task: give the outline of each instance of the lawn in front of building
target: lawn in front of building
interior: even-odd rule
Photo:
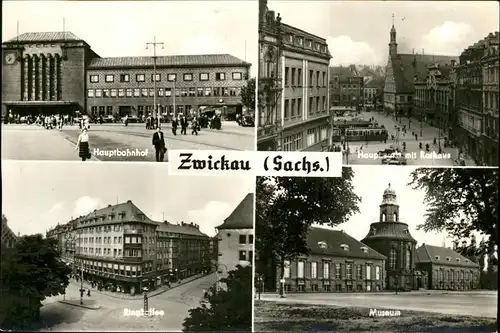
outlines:
[[[325,305],[314,305],[295,303],[280,303],[269,301],[255,301],[254,326],[255,331],[328,331],[351,332],[393,333],[426,332],[466,332],[470,333],[481,332],[496,332],[496,320],[492,318],[485,318],[466,316],[457,316],[425,312],[400,310],[400,316],[376,317],[370,316],[370,308],[329,306]]]

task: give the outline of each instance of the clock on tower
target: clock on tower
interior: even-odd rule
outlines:
[[[17,59],[16,59],[17,57],[15,53],[6,53],[4,57],[5,61],[5,62],[7,65],[11,65],[15,63]]]

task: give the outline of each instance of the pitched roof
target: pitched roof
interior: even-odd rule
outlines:
[[[364,88],[381,88],[381,90],[384,86],[384,82],[385,83],[384,79],[378,77],[371,80],[364,84]]]
[[[361,241],[364,242],[371,240],[380,239],[393,239],[410,241],[416,243],[416,241],[411,235],[409,231],[407,223],[395,222],[378,222],[372,223],[368,235]]]
[[[479,265],[471,260],[463,256],[449,248],[444,247],[440,247],[424,244],[416,249],[416,263],[428,263],[448,265],[455,266],[462,266],[474,268],[479,268]],[[451,258],[448,262],[447,258]]]
[[[205,55],[182,55],[162,56],[156,57],[156,65],[160,67],[199,66],[237,66],[250,67],[251,64],[229,54],[207,54]],[[153,67],[153,57],[109,57],[107,58],[93,58],[88,67],[91,69],[102,68],[142,67]]]
[[[427,75],[428,66],[435,64],[443,65],[450,64],[452,60],[458,62],[458,57],[452,56],[433,55],[413,54],[399,54],[391,59],[396,85],[396,89],[397,93],[413,93],[413,86],[414,78],[416,75],[418,80],[424,79]]]
[[[78,218],[79,221],[81,221],[94,217],[106,216],[112,213],[116,213],[117,214],[121,213],[125,213],[124,220],[128,222],[135,221],[143,223],[156,223],[151,219],[142,211],[134,204],[129,200],[126,202],[115,205],[108,205],[107,207],[95,210],[92,212]]]
[[[331,76],[336,75],[334,76],[339,76],[339,77],[341,80],[346,78],[353,77],[355,76],[350,67],[338,66],[334,66],[336,67],[329,67],[330,73]]]
[[[253,218],[254,194],[249,192],[245,197],[233,211],[224,221],[225,222],[216,228],[218,229],[248,229],[253,228]]]
[[[8,40],[3,43],[8,43],[27,42],[52,42],[68,40],[69,41],[84,41],[71,32],[67,31],[65,32],[27,32]]]
[[[343,231],[315,227],[311,227],[307,237],[307,244],[312,254],[335,256],[339,256],[351,258],[359,258],[384,260],[388,258],[359,241],[349,235]],[[344,244],[350,247],[348,251],[345,250],[340,246]],[[367,249],[367,253],[362,250],[363,247]]]

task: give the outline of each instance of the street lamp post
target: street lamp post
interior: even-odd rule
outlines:
[[[153,99],[154,113],[153,113],[155,120],[157,116],[157,112],[156,97],[157,93],[156,82],[157,82],[156,77],[156,58],[157,60],[156,51],[156,47],[157,45],[161,45],[163,50],[164,46],[164,42],[156,42],[156,36],[154,36],[154,40],[155,41],[146,43],[146,50],[150,46],[154,47],[153,48],[153,80],[154,90]]]

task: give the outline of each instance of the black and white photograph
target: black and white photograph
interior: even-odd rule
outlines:
[[[252,317],[253,210],[255,181],[253,177],[182,177],[168,176],[154,164],[102,163],[80,164],[56,162],[38,162],[8,161],[2,163],[2,195],[0,327],[4,330],[80,332],[113,331],[251,331]]]
[[[10,1],[4,3],[2,9],[2,159],[18,160],[145,161],[167,162],[169,149],[216,150],[255,150],[255,75],[253,71],[257,62],[257,21],[258,3],[253,1],[37,1]]]
[[[257,138],[257,149],[263,151],[319,151],[342,152],[344,164],[382,165],[457,166],[498,166],[499,54],[499,16],[497,3],[484,1],[467,2],[387,1],[275,1],[259,0],[259,36]],[[314,17],[308,21],[303,17]]]
[[[399,332],[496,332],[498,273],[498,170],[481,168],[436,168],[355,166],[343,168],[342,178],[257,177],[256,187],[255,264],[254,327],[256,331]]]

